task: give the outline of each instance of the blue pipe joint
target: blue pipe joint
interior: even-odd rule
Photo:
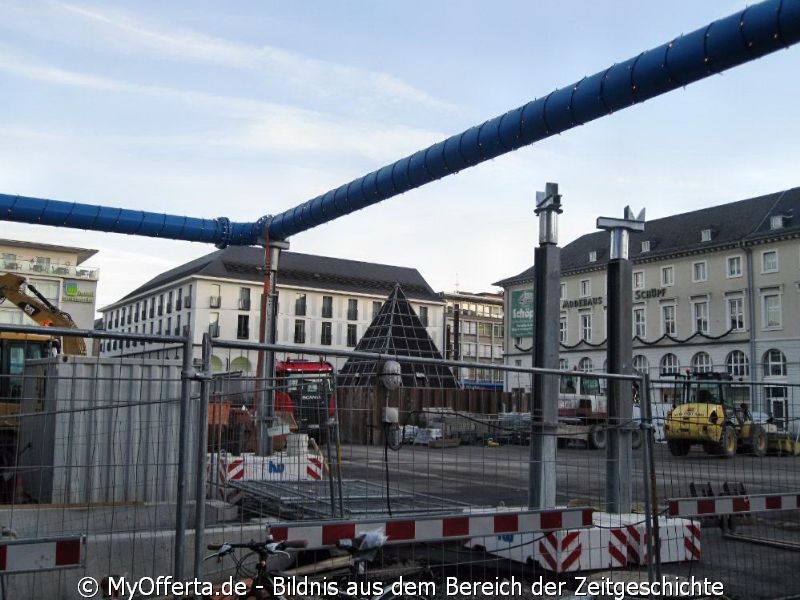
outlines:
[[[219,249],[225,249],[228,245],[231,235],[231,221],[226,217],[220,217],[215,220],[219,231],[215,245]]]

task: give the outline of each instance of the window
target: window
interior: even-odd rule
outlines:
[[[706,242],[711,241],[712,235],[712,230],[710,229],[704,229],[702,230],[701,231],[701,240],[702,242]]]
[[[694,331],[701,333],[708,333],[709,322],[708,305],[708,301],[704,300],[698,301],[692,303]]]
[[[168,296],[166,310],[167,313],[171,313],[173,309],[173,291],[168,291]]]
[[[294,343],[299,344],[304,344],[306,340],[305,321],[301,319],[294,320]]]
[[[175,306],[176,310],[181,310],[183,305],[182,306],[182,302],[183,288],[178,288],[177,293],[176,300],[176,304]]]
[[[153,318],[155,314],[155,297],[150,298],[149,311],[149,318]]]
[[[633,308],[633,335],[641,339],[645,339],[646,335],[645,306],[638,306]]]
[[[560,298],[562,299],[566,297],[566,285],[565,283],[561,283],[560,286]]]
[[[597,252],[595,251],[590,251],[589,254],[589,262],[593,262],[592,263],[597,261]]]
[[[663,375],[671,375],[679,373],[679,365],[678,360],[676,355],[672,353],[666,353],[662,358],[660,363],[661,373]]]
[[[647,359],[644,355],[637,355],[633,357],[633,369],[640,374],[644,375],[648,373],[649,367],[649,363]]]
[[[219,337],[220,334],[219,329],[219,313],[215,312],[211,312],[209,315],[209,334],[213,337]],[[161,333],[161,322],[159,319],[159,333]]]
[[[323,296],[322,300],[322,304],[321,317],[324,318],[332,318],[332,310],[333,298],[330,296]]]
[[[355,347],[357,344],[357,324],[347,324],[347,347]]]
[[[221,288],[219,284],[211,284],[210,308],[221,308]]]
[[[187,309],[191,307],[192,285],[193,284],[189,284],[187,289],[187,293],[185,298],[184,301],[184,305]]]
[[[138,301],[135,305],[134,314],[134,321],[137,322],[139,321],[140,311],[140,304]]]
[[[567,371],[568,367],[568,360],[564,358],[560,358],[559,361],[559,367],[558,365],[559,370]],[[519,361],[520,363],[521,365],[521,361]]]
[[[125,324],[126,308],[127,307],[122,307],[121,312],[121,322],[123,325]]]
[[[763,361],[764,376],[786,376],[787,372],[786,358],[783,352],[777,349],[770,349],[764,354]]]
[[[640,289],[644,289],[645,284],[644,275],[644,271],[634,271],[633,274],[633,289],[639,290]]]
[[[593,365],[592,360],[588,357],[584,357],[579,361],[578,370],[584,372],[593,372]]]
[[[585,280],[581,280],[580,285],[580,295],[583,297],[587,297],[591,295],[591,281],[587,279]]]
[[[587,341],[591,341],[592,337],[592,313],[583,313],[580,315],[581,331],[581,340]]]
[[[740,350],[731,351],[726,358],[726,369],[728,374],[733,377],[745,377],[749,376],[749,362],[746,355]]]
[[[711,372],[712,368],[711,359],[709,354],[703,351],[702,351],[695,354],[692,358],[692,367],[694,371],[700,373],[704,373]]]
[[[297,316],[306,316],[306,293],[297,293],[295,297],[295,309],[294,314]]]
[[[358,320],[358,303],[357,299],[348,299],[347,320]]]
[[[559,342],[563,344],[567,342],[567,316],[565,313],[561,313],[560,317],[559,328]]]
[[[729,328],[736,331],[741,331],[745,329],[744,320],[744,297],[729,297],[727,300],[727,308]]]
[[[671,266],[667,266],[661,268],[661,280],[662,286],[667,287],[674,285],[674,268]]]
[[[421,323],[424,327],[428,327],[428,307],[422,305],[419,309],[419,318]]]
[[[477,335],[477,322],[471,321],[463,321],[462,324],[462,335]]]
[[[141,308],[140,319],[145,320],[147,316],[147,300],[143,300],[141,304]]]
[[[381,309],[382,305],[382,303],[378,301],[373,301],[372,306],[372,319],[374,320],[378,315]]]
[[[478,324],[478,335],[482,337],[491,337],[492,333],[492,323],[480,322]]]
[[[662,320],[662,334],[672,335],[676,334],[675,305],[670,304],[661,306]]]
[[[237,339],[249,339],[249,315],[245,315],[239,314],[237,320]]]
[[[781,295],[778,293],[769,293],[762,296],[763,312],[763,321],[765,329],[778,328],[782,327],[782,316]]]
[[[164,311],[164,295],[160,293],[158,301],[158,307],[157,312],[158,316],[162,316]]]
[[[727,278],[742,277],[742,260],[741,256],[731,256],[727,258]]]
[[[174,333],[177,337],[177,335],[181,335],[181,330],[180,332],[181,326],[181,315],[177,315],[176,320],[176,325]]]
[[[242,287],[239,289],[239,293],[238,306],[239,310],[250,311],[251,307],[250,287]]]
[[[770,273],[779,271],[778,258],[778,254],[776,250],[766,251],[762,252],[762,273]]]
[[[322,322],[321,330],[321,334],[320,341],[321,345],[332,345],[332,322]]]
[[[703,261],[693,263],[692,272],[692,282],[703,282],[707,280],[707,263]]]
[[[641,253],[645,253],[650,251],[650,241],[642,241],[641,244]]]
[[[784,224],[784,215],[775,215],[770,217],[770,229],[775,230],[783,228]]]

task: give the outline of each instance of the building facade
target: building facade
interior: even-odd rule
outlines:
[[[305,346],[343,350],[353,349],[396,283],[400,284],[433,340],[442,340],[444,303],[415,269],[332,258],[286,251],[281,253],[277,278],[278,308],[276,340],[278,344],[296,346],[300,356]],[[195,358],[199,358],[203,333],[209,332],[214,338],[255,342],[259,340],[260,306],[264,275],[264,250],[257,247],[229,247],[200,258],[163,273],[118,301],[101,309],[105,330],[153,334],[192,335],[195,348]],[[142,344],[127,340],[104,342],[101,356],[176,356],[177,346],[168,347],[153,343]],[[212,357],[212,370],[256,373],[256,352],[219,349]],[[341,366],[345,360],[332,358],[335,368]]]
[[[800,383],[800,187],[773,194],[650,221],[643,232],[630,234],[629,254],[632,260],[632,312],[633,368],[657,378],[689,370],[729,373],[733,378],[764,383],[752,397],[753,409],[770,413],[788,425],[797,409],[791,407],[792,383]],[[583,236],[561,249],[560,366],[565,369],[604,371],[606,364],[606,272],[610,239],[607,232],[596,232]],[[533,270],[529,270],[497,283],[506,289],[506,314],[518,314],[517,323],[512,315],[508,329],[507,343],[509,364],[531,365],[530,355],[515,348],[530,347],[533,338],[514,335],[526,331],[521,299],[532,296]],[[660,389],[660,400],[670,401],[670,389]]]
[[[505,363],[505,340],[503,320],[503,293],[479,293],[453,292],[439,294],[446,304],[442,346],[446,358],[482,363],[488,365]],[[503,389],[503,373],[494,369],[477,367],[463,367],[458,370],[458,378],[461,385],[467,388],[492,389]]]
[[[0,273],[12,272],[23,277],[52,304],[70,315],[80,329],[93,329],[95,318],[96,290],[99,277],[98,269],[84,267],[83,263],[96,254],[98,250],[3,239],[0,242]],[[35,325],[34,321],[10,302],[0,304],[0,323]]]

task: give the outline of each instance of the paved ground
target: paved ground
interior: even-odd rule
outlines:
[[[495,448],[480,446],[463,446],[445,449],[429,449],[423,446],[405,446],[398,452],[388,452],[390,488],[429,494],[451,500],[484,506],[518,506],[527,503],[528,447],[511,445]],[[800,595],[800,553],[736,540],[724,539],[720,530],[707,523],[703,530],[702,562],[664,565],[664,573],[703,577],[724,582],[726,596],[740,600],[767,600]],[[689,482],[710,482],[715,493],[720,494],[724,482],[741,482],[748,493],[800,491],[800,457],[772,457],[758,458],[741,455],[730,459],[708,456],[699,451],[682,458],[672,457],[664,445],[658,444],[655,449],[658,504],[663,506],[665,498],[689,496]],[[601,507],[605,493],[605,452],[575,448],[559,449],[557,464],[557,502],[585,501]],[[800,543],[800,511],[739,522],[739,531],[747,535],[787,542]],[[361,446],[343,448],[343,468],[345,477],[365,479],[372,482],[385,482],[384,455],[382,448]],[[634,507],[643,505],[645,478],[641,458],[636,455],[631,473]]]

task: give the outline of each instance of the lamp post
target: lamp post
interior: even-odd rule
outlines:
[[[623,219],[599,217],[596,228],[610,231],[610,247],[607,277],[608,298],[607,321],[607,365],[609,373],[632,374],[632,268],[628,253],[629,231],[644,231],[644,209],[635,219],[630,208],[626,206]],[[632,387],[630,381],[616,380],[609,381],[608,392],[608,426],[606,494],[607,511],[611,513],[629,513],[631,506],[631,483],[632,438],[630,426],[633,416]]]

